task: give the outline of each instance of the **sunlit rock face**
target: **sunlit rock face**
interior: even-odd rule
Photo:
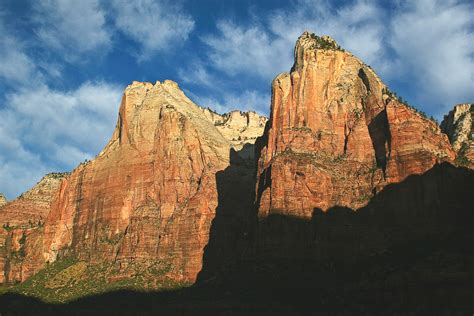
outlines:
[[[127,277],[131,272],[128,266],[132,263],[142,268],[159,266],[166,273],[166,277],[176,281],[193,281],[201,268],[204,248],[208,242],[210,229],[218,204],[218,189],[216,185],[216,173],[229,166],[231,151],[240,151],[246,145],[251,147],[245,149],[253,154],[253,142],[262,134],[266,119],[254,113],[233,112],[222,115],[200,108],[187,98],[175,82],[165,81],[154,84],[135,82],[126,88],[121,103],[117,125],[110,141],[95,159],[81,164],[67,177],[46,177],[23,197],[4,206],[0,212],[1,224],[10,225],[3,230],[2,243],[7,246],[0,269],[4,274],[0,282],[22,281],[46,264],[72,256],[89,264],[112,263],[119,271],[114,277]],[[21,250],[23,256],[10,260],[12,255]],[[32,222],[32,227],[22,227]]]
[[[244,146],[245,139],[236,144],[237,134],[243,129],[253,128],[250,139],[255,139],[259,130],[246,120],[233,124],[230,134],[222,132],[203,110],[187,98],[173,81],[153,84],[147,83],[134,83],[126,89],[123,97],[116,129],[109,143],[96,159],[78,167],[67,180],[63,182],[46,223],[44,241],[44,257],[46,261],[52,261],[71,252],[93,263],[107,259],[124,268],[132,261],[154,262],[158,261],[170,265],[168,275],[175,280],[193,281],[201,268],[204,247],[208,243],[210,227],[218,204],[218,194],[216,184],[216,173],[228,167],[231,148]],[[251,114],[242,114],[245,118]]]
[[[474,161],[474,104],[465,103],[456,105],[453,110],[449,112],[449,114],[445,116],[441,125],[443,132],[447,134],[452,144],[453,148],[457,153],[460,160],[472,168]]]
[[[326,36],[321,37],[305,32],[297,41],[294,52],[295,60],[291,72],[278,75],[272,83],[271,115],[268,127],[263,137],[258,141],[259,149],[257,196],[258,215],[264,217],[274,213],[310,218],[314,208],[325,210],[336,205],[355,209],[364,205],[387,184],[400,182],[410,175],[423,173],[439,162],[455,160],[455,154],[446,136],[435,123],[400,101],[384,84],[372,69],[352,54],[340,48],[334,40]]]
[[[18,281],[24,281],[43,267],[44,262],[42,254],[42,247],[44,224],[51,208],[52,201],[59,187],[61,182],[67,175],[66,173],[52,173],[43,177],[34,187],[17,198],[0,206],[0,283]]]
[[[249,145],[253,145],[258,137],[262,135],[265,125],[268,120],[267,117],[263,116],[251,111],[250,112],[234,111],[221,115],[207,108],[202,110],[207,118],[211,121],[223,136],[230,141],[233,148],[237,151],[242,158],[254,159],[254,151],[253,146],[247,146]]]
[[[0,194],[0,207],[4,205],[8,202],[5,196],[1,193]]]
[[[80,261],[80,267],[106,266],[112,272],[106,282],[133,278],[138,272],[159,270],[160,277],[175,281],[194,282],[201,273],[201,280],[207,282],[233,263],[279,252],[284,258],[294,260],[293,253],[304,259],[355,258],[372,251],[385,251],[392,240],[440,232],[442,226],[449,230],[461,222],[470,222],[463,217],[472,174],[450,165],[461,148],[452,135],[466,135],[466,114],[452,116],[444,131],[450,135],[455,150],[437,125],[400,100],[387,88],[370,67],[342,48],[330,37],[321,37],[305,32],[296,43],[294,65],[290,72],[277,75],[272,84],[271,116],[269,120],[253,112],[234,111],[222,114],[197,106],[171,81],[151,83],[135,82],[125,89],[115,130],[108,144],[93,160],[82,163],[69,174],[55,174],[47,176],[22,197],[10,202],[0,202],[0,283],[24,281],[47,264],[73,257]],[[460,216],[448,217],[447,209]]]

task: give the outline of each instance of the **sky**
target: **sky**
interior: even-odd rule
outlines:
[[[174,0],[1,0],[0,5],[0,189],[10,200],[29,189],[47,172],[70,171],[80,162],[95,156],[109,140],[116,123],[121,95],[125,87],[133,81],[175,80],[195,103],[222,112],[236,109],[257,111],[269,115],[271,81],[280,72],[289,71],[293,62],[293,48],[298,37],[305,29],[320,35],[330,35],[342,46],[371,66],[388,86],[411,104],[439,120],[457,103],[474,102],[474,3],[470,1],[439,0],[387,1],[356,0],[352,1],[296,0]]]

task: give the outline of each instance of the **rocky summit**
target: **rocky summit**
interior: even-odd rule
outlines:
[[[0,195],[0,283],[4,284],[10,304],[20,305],[25,295],[39,298],[47,303],[27,301],[35,306],[64,312],[83,305],[119,309],[165,306],[163,311],[269,311],[269,305],[279,312],[294,314],[302,308],[318,311],[343,310],[343,301],[353,313],[376,313],[389,308],[392,313],[411,311],[413,306],[422,306],[419,312],[440,311],[442,299],[451,300],[446,311],[465,311],[472,249],[472,192],[474,188],[474,174],[470,167],[473,160],[472,104],[457,105],[445,118],[441,126],[402,100],[384,84],[371,67],[343,48],[332,38],[304,32],[295,43],[293,68],[273,79],[270,118],[251,112],[232,111],[223,115],[193,103],[174,81],[134,82],[125,89],[120,106],[117,123],[110,141],[94,159],[80,164],[70,173],[47,175],[29,191],[9,203]],[[421,292],[437,305],[431,309],[419,302]],[[46,305],[80,299],[70,305]],[[131,293],[107,292],[124,289],[138,291]]]
[[[370,67],[350,53],[339,48],[335,41],[327,37],[320,37],[305,32],[298,40],[295,49],[295,61],[291,72],[278,75],[273,82],[270,124],[264,135],[265,141],[258,164],[262,179],[259,185],[259,213],[266,216],[271,210],[306,217],[311,216],[314,206],[324,210],[336,205],[356,208],[364,205],[387,184],[402,181],[409,175],[423,173],[438,163],[445,161],[452,162],[455,156],[448,139],[435,122],[429,120],[398,100],[383,83]]]
[[[447,134],[452,144],[453,148],[458,153],[458,160],[465,165],[472,166],[474,159],[474,104],[457,104],[449,114],[445,116],[441,124],[442,131]]]

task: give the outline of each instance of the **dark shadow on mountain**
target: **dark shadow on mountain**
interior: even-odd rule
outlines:
[[[386,110],[384,109],[377,114],[371,121],[368,125],[368,129],[376,157],[377,166],[381,168],[385,176],[388,153],[386,148],[391,148],[391,138],[387,116]]]
[[[223,314],[227,315],[256,314],[290,315],[325,314],[435,314],[472,314],[473,269],[474,219],[473,209],[474,171],[455,167],[447,163],[435,166],[424,174],[410,176],[401,183],[388,185],[364,207],[355,211],[345,207],[337,206],[325,211],[316,208],[310,218],[287,217],[282,210],[272,210],[267,218],[258,218],[255,209],[250,206],[255,182],[251,181],[254,176],[238,156],[233,156],[230,167],[216,175],[219,193],[219,204],[203,259],[203,268],[195,286],[174,291],[147,293],[122,291],[84,298],[64,305],[49,305],[30,298],[9,294],[0,297],[0,310],[1,314],[33,312],[79,314],[90,312],[120,314]]]
[[[256,213],[253,206],[255,195],[255,168],[253,156],[249,159],[248,151],[253,153],[253,144],[247,144],[238,152],[231,148],[230,155],[230,165],[224,170],[216,173],[216,182],[218,193],[218,206],[216,210],[216,214],[211,227],[209,241],[204,250],[203,261],[203,267],[197,278],[197,284],[215,283],[220,276],[233,269],[234,265],[241,261],[244,257],[248,256],[254,237]]]

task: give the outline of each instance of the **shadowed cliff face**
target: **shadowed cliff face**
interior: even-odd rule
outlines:
[[[469,207],[474,183],[474,172],[468,169],[454,167],[448,164],[438,165],[423,174],[410,176],[400,183],[388,185],[363,208],[356,210],[337,206],[325,211],[314,209],[310,219],[277,214],[258,219],[255,212],[247,212],[251,218],[247,223],[241,213],[233,213],[230,204],[236,201],[228,195],[231,187],[239,190],[238,184],[245,183],[223,177],[233,175],[242,167],[238,159],[217,177],[219,200],[218,208],[212,224],[209,242],[205,249],[202,271],[195,286],[180,290],[150,293],[121,291],[85,298],[63,305],[49,305],[32,299],[14,295],[0,297],[0,311],[27,311],[34,307],[47,312],[57,312],[188,313],[217,313],[236,314],[247,313],[280,314],[335,313],[352,314],[461,313],[470,312],[472,305],[471,265],[474,255],[471,244],[474,240],[472,225],[474,219]],[[245,232],[249,226],[255,229],[250,239],[236,232]]]

